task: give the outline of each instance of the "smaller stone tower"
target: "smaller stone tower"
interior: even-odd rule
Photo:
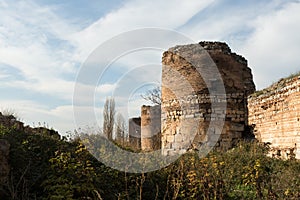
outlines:
[[[130,118],[129,121],[129,142],[131,147],[136,150],[140,150],[141,148],[141,118],[139,117],[137,118]]]
[[[157,150],[161,148],[161,109],[160,105],[152,106],[147,106],[143,105],[141,108],[141,149],[145,151],[148,151]]]

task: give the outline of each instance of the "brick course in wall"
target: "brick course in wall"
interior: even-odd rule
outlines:
[[[261,91],[255,93],[248,98],[249,120],[249,124],[253,124],[256,137],[260,142],[270,143],[271,148],[270,155],[274,157],[288,158],[295,155],[299,160],[300,156],[300,76],[296,76],[292,78],[284,79]]]

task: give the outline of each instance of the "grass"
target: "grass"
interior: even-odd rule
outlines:
[[[11,108],[4,108],[0,110],[0,112],[1,112],[3,116],[13,116],[17,119],[21,119],[20,118],[17,112],[15,112],[17,111]]]
[[[288,76],[286,78],[282,78],[277,81],[278,82],[273,83],[268,87],[264,89],[256,91],[252,94],[251,93],[251,97],[257,97],[270,92],[276,88],[282,88],[286,86],[287,82],[292,79],[298,76],[300,76],[300,71],[294,73],[292,73]]]

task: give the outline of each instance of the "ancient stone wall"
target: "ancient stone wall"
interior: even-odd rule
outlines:
[[[143,105],[141,108],[141,149],[144,151],[148,151],[157,150],[161,148],[161,119],[161,109],[160,105],[152,106],[147,106]]]
[[[47,127],[37,127],[33,128],[29,126],[24,126],[24,123],[17,120],[14,116],[10,115],[11,116],[2,115],[1,111],[0,113],[0,126],[3,126],[9,128],[13,128],[16,130],[21,131],[26,133],[41,134],[53,137],[59,139],[60,139],[60,136],[58,132],[54,130],[46,128]]]
[[[284,79],[261,91],[259,91],[250,96],[248,100],[249,116],[249,124],[253,124],[256,137],[259,141],[271,144],[271,156],[275,157],[288,158],[292,156],[295,156],[300,159],[300,76],[294,76],[296,77]]]
[[[130,118],[129,121],[129,144],[132,148],[136,150],[140,150],[141,148],[141,118],[139,117],[137,118]]]
[[[255,91],[255,86],[253,82],[250,68],[248,68],[246,59],[231,52],[230,48],[225,43],[213,42],[201,42],[200,44],[184,45],[171,48],[163,54],[162,83],[162,153],[165,155],[185,152],[189,146],[197,146],[214,141],[216,141],[208,145],[215,145],[217,148],[226,150],[234,144],[235,140],[241,138],[247,124],[247,119],[248,115],[247,108],[247,96]],[[200,65],[201,69],[197,68],[190,63],[195,62],[205,62],[207,59],[207,53],[215,63],[224,83],[225,90],[225,94],[219,93],[211,95],[209,91],[215,89],[215,83],[214,74],[209,74],[214,72],[206,65]],[[209,129],[210,123],[216,124],[220,124],[225,120],[222,130]],[[208,83],[204,81],[202,75],[197,71],[206,71],[210,78]],[[199,45],[203,47],[200,50]]]

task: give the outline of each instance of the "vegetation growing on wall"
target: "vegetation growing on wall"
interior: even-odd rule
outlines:
[[[264,89],[255,91],[252,95],[251,93],[251,97],[258,97],[258,96],[272,92],[273,92],[277,89],[279,89],[285,87],[290,81],[296,77],[300,76],[300,70],[299,72],[293,73],[292,73],[288,76],[286,78],[282,78],[268,87]]]

